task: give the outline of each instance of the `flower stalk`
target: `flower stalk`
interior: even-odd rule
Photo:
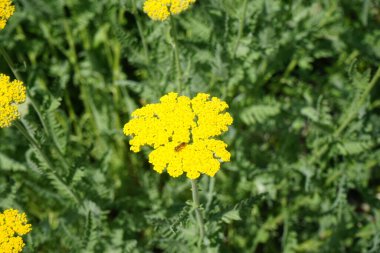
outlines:
[[[133,6],[133,7],[132,11],[136,18],[136,23],[138,30],[139,35],[142,43],[144,53],[146,62],[146,64],[148,64],[150,63],[148,47],[147,45],[143,31],[142,25],[141,18],[138,12],[135,2],[135,0],[133,0],[132,4]]]
[[[179,52],[178,48],[177,31],[175,23],[172,17],[170,16],[170,32],[172,40],[172,42],[171,44],[173,48],[175,60],[176,68],[176,74],[177,81],[178,93],[181,94],[183,88],[182,85],[182,72],[180,64]]]
[[[191,181],[192,189],[193,207],[195,212],[196,218],[198,224],[199,230],[199,237],[198,246],[200,247],[202,246],[205,235],[205,231],[204,224],[202,216],[200,209],[199,194],[197,185],[196,180],[189,180]]]
[[[240,20],[238,34],[237,38],[233,51],[233,58],[235,58],[237,52],[238,46],[239,48],[240,41],[243,34],[243,31],[245,22],[247,7],[248,0],[244,0],[243,6],[243,10],[241,19]]]

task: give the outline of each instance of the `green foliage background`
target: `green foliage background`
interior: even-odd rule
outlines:
[[[380,252],[380,84],[380,2],[376,0],[288,0],[200,0],[189,10],[173,19],[177,25],[179,49],[185,94],[193,96],[198,92],[206,92],[223,99],[229,104],[235,123],[223,137],[232,153],[232,161],[223,165],[214,179],[202,177],[199,184],[207,235],[203,249],[197,249],[198,230],[192,209],[190,183],[185,177],[175,179],[155,173],[147,161],[148,150],[137,154],[129,151],[128,138],[122,134],[122,128],[134,109],[158,100],[165,93],[176,90],[176,71],[169,22],[153,22],[142,11],[142,1],[124,0],[18,0],[16,12],[0,35],[0,46],[6,50],[27,87],[30,100],[22,108],[23,121],[52,163],[50,167],[37,149],[29,143],[15,127],[0,130],[0,210],[13,207],[26,212],[34,230],[26,237],[25,252],[273,252]],[[14,77],[3,57],[0,62],[0,71]]]

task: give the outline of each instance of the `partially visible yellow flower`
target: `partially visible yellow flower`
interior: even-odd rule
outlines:
[[[171,14],[174,15],[178,14],[188,9],[196,0],[146,0],[144,3],[143,9],[146,14],[153,20],[157,20],[162,21],[166,20]]]
[[[232,124],[233,120],[229,113],[224,111],[228,108],[228,104],[215,97],[210,98],[210,95],[203,93],[198,93],[196,97],[192,99],[185,96],[180,96],[176,93],[170,93],[160,98],[160,103],[154,104],[149,104],[139,109],[135,110],[132,114],[132,119],[125,125],[123,130],[126,135],[131,135],[134,137],[130,140],[131,150],[135,152],[139,152],[141,146],[147,145],[153,147],[154,150],[149,154],[149,162],[153,164],[153,169],[159,173],[166,169],[169,175],[176,178],[185,172],[188,178],[195,179],[199,177],[201,173],[212,176],[220,169],[220,161],[230,161],[230,154],[226,149],[227,145],[222,141],[211,138],[219,135],[228,130],[228,126]]]
[[[4,29],[5,26],[8,19],[13,15],[15,8],[12,4],[11,0],[0,0],[0,30]]]
[[[8,209],[1,213],[0,214],[0,253],[16,253],[21,252],[25,244],[21,236],[26,234],[31,231],[31,225],[27,223],[27,219],[25,213],[20,214],[17,210],[12,209]]]
[[[26,89],[21,81],[16,80],[9,82],[10,78],[4,74],[0,74],[0,128],[2,128],[10,126],[11,122],[17,119],[20,115],[18,111],[17,104],[25,102],[26,98]]]

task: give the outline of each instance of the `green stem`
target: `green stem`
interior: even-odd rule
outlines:
[[[73,125],[75,130],[74,130],[76,135],[81,136],[82,136],[82,134],[76,123],[78,120],[75,113],[73,105],[71,101],[71,99],[67,88],[65,88],[64,91],[64,100],[68,109],[69,118]]]
[[[140,16],[136,7],[135,1],[134,0],[132,1],[133,9],[133,14],[134,14],[136,18],[136,22],[138,30],[139,35],[141,40],[144,52],[144,54],[146,59],[146,63],[149,64],[149,62],[150,64],[149,53],[147,45],[144,34],[143,33],[142,25]]]
[[[171,33],[172,39],[172,45],[174,52],[176,67],[177,77],[177,81],[178,93],[181,93],[182,91],[182,72],[180,64],[179,52],[178,47],[177,33],[176,26],[174,22],[174,20],[171,15],[170,18]]]
[[[214,196],[215,179],[214,177],[208,177],[209,179],[209,186],[207,196],[207,201],[205,209],[207,211],[209,210]]]
[[[238,45],[239,47],[240,42],[243,32],[245,22],[245,18],[246,14],[248,0],[244,0],[243,6],[243,10],[242,17],[240,20],[239,29],[237,38],[233,52],[233,57],[234,59],[237,51]]]
[[[365,100],[369,94],[372,89],[380,78],[380,67],[379,67],[376,72],[371,81],[364,91],[360,99],[356,105],[354,106],[354,110],[350,112],[346,118],[344,119],[339,127],[334,133],[334,137],[338,137],[356,115],[360,109],[360,107],[364,104]]]
[[[97,130],[97,135],[100,136],[100,127],[99,122],[95,120],[97,115],[90,101],[94,97],[89,93],[88,84],[83,79],[81,75],[80,68],[78,61],[74,37],[71,31],[68,21],[65,18],[63,21],[63,26],[65,33],[65,37],[69,47],[68,48],[65,54],[73,68],[74,76],[74,83],[79,84],[81,97],[85,107],[85,111],[91,115],[91,121],[90,121],[93,126],[93,128]],[[87,41],[86,39],[88,35],[86,33],[83,40]]]
[[[297,58],[293,58],[289,64],[288,65],[282,77],[282,79],[284,79],[288,77],[290,73],[294,70],[297,65],[298,61]]]
[[[192,190],[193,206],[195,211],[197,223],[198,223],[200,236],[198,243],[199,248],[200,247],[202,246],[205,235],[205,231],[203,219],[201,214],[200,209],[199,197],[198,188],[195,180],[191,180]]]
[[[39,151],[41,155],[49,166],[49,167],[53,167],[51,162],[50,161],[47,157],[42,150],[42,149],[33,136],[29,131],[22,120],[19,121],[15,121],[14,124],[16,127],[30,143],[35,149]]]

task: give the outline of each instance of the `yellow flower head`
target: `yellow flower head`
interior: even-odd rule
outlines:
[[[26,89],[21,81],[15,80],[9,83],[9,77],[3,74],[0,74],[0,128],[2,128],[10,126],[11,122],[17,119],[20,115],[18,111],[17,104],[25,102],[26,98]]]
[[[170,93],[160,98],[160,103],[154,104],[149,104],[139,109],[135,110],[132,114],[132,119],[125,125],[123,130],[126,135],[131,135],[134,137],[130,140],[131,150],[135,152],[139,152],[141,146],[146,145],[153,147],[154,150],[149,154],[149,162],[153,164],[153,169],[159,173],[166,169],[169,175],[176,178],[186,172],[187,177],[191,179],[195,179],[199,177],[201,173],[212,176],[220,169],[220,161],[230,161],[230,154],[226,149],[227,145],[222,141],[211,138],[219,135],[228,130],[228,126],[232,124],[233,120],[228,112],[224,112],[228,107],[227,103],[215,97],[210,98],[210,95],[202,93],[197,94],[195,98],[191,99],[185,96],[180,96],[176,93]]]
[[[146,14],[153,20],[157,20],[162,21],[166,20],[171,14],[174,15],[178,14],[188,9],[190,5],[194,3],[197,0],[146,0],[144,3],[143,9]]]
[[[0,253],[16,253],[21,252],[25,245],[21,236],[26,234],[31,231],[31,225],[27,223],[27,219],[25,213],[20,214],[17,210],[12,209],[8,209],[1,213],[0,214]]]
[[[11,0],[0,0],[0,30],[4,29],[5,26],[7,21],[13,14],[15,9],[14,5],[10,5],[12,4]]]

